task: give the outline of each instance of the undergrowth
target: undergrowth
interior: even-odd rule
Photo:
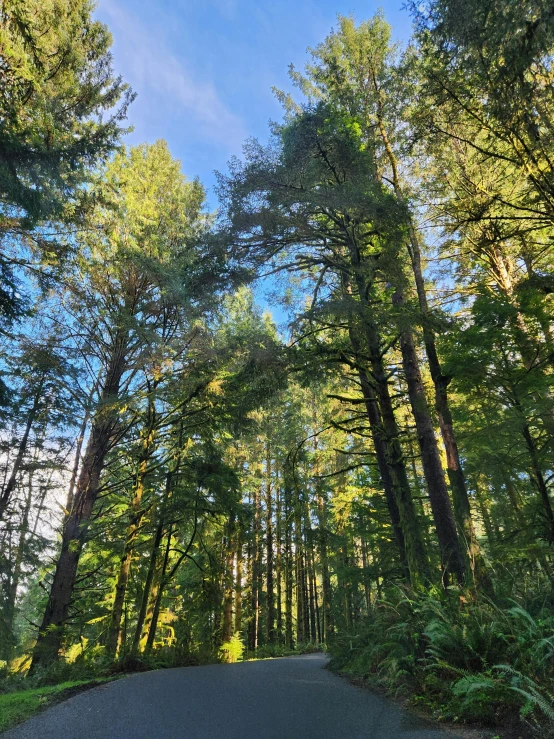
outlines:
[[[409,696],[413,703],[429,711],[438,719],[461,722],[477,722],[497,728],[515,720],[527,731],[527,735],[554,736],[554,616],[551,600],[544,597],[525,603],[510,599],[495,601],[485,598],[474,599],[454,588],[445,593],[437,590],[415,596],[399,590],[386,600],[375,603],[369,617],[356,630],[337,637],[331,647],[331,667],[363,678],[397,696]]]

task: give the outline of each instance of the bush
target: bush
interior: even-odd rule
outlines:
[[[554,706],[552,696],[554,681],[554,616],[546,604],[531,614],[524,604],[509,598],[499,604],[488,599],[473,600],[456,588],[447,593],[432,590],[416,596],[398,590],[394,598],[376,603],[370,615],[353,632],[338,637],[331,647],[331,666],[362,677],[394,694],[403,693],[411,695],[413,702],[431,711],[437,718],[498,724],[509,715],[518,717],[528,731],[537,731],[542,727],[554,727]]]
[[[219,651],[219,655],[222,662],[229,663],[234,663],[242,661],[245,648],[239,634],[237,633],[231,637],[230,641],[223,643]]]

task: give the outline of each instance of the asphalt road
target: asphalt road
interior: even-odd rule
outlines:
[[[453,734],[437,730],[419,719],[405,713],[390,701],[354,686],[325,669],[326,659],[320,654],[235,664],[180,668],[137,674],[87,691],[49,709],[1,736],[5,739],[452,739]]]

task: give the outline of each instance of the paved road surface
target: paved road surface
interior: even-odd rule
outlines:
[[[354,686],[324,669],[326,661],[322,654],[234,664],[181,668],[138,674],[84,692],[50,709],[2,735],[2,739],[451,739],[452,734],[436,730],[419,719],[408,715],[386,699]]]

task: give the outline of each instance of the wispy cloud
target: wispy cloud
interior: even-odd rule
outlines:
[[[99,9],[107,21],[116,41],[117,66],[139,94],[138,108],[144,109],[145,105],[153,116],[171,115],[175,121],[181,121],[188,130],[194,125],[194,137],[198,140],[209,141],[229,151],[237,150],[245,137],[245,127],[241,119],[230,110],[221,99],[213,81],[203,78],[171,51],[161,28],[150,28],[119,6],[115,0],[100,0]],[[222,0],[223,6],[232,6],[234,0]]]

